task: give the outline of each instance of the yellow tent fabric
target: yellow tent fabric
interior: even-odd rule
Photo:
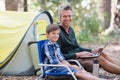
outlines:
[[[36,15],[37,13],[26,12],[22,12],[8,11],[0,11],[0,67],[6,63],[10,58],[11,56],[11,54],[16,47],[19,43],[23,37],[25,33],[29,27],[32,21]]]
[[[46,32],[46,28],[48,24],[47,21],[43,20],[39,20],[35,22],[35,25],[37,29],[36,33],[37,37],[37,40],[42,40],[47,39],[46,34],[45,36]]]

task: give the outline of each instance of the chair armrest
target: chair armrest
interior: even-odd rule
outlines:
[[[71,75],[73,75],[72,71],[70,69],[67,65],[63,65],[55,64],[38,64],[41,66],[45,66],[58,67],[63,67],[67,68]],[[68,74],[69,74],[69,73],[68,72]]]
[[[38,64],[41,66],[46,66],[57,67],[69,67],[65,65],[53,64]]]
[[[79,61],[71,59],[72,60],[67,60],[67,61],[76,63],[80,68],[83,68],[81,64],[80,65]]]

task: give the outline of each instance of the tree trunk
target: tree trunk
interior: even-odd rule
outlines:
[[[107,17],[111,17],[111,12],[110,11],[111,7],[110,3],[111,5],[111,0],[95,0],[96,5],[96,9],[98,13],[100,21],[101,21],[101,23],[100,27],[102,27],[104,29],[108,28],[110,23],[110,19]],[[106,14],[106,15],[105,16],[105,14]]]
[[[27,12],[28,11],[28,7],[27,0],[24,0],[24,6],[23,4],[24,8],[24,12]]]
[[[18,11],[19,4],[20,0],[5,0],[5,4],[6,10],[17,11]]]
[[[115,13],[117,5],[118,0],[111,0],[111,17],[110,24],[109,28],[104,31],[103,34],[106,35],[110,34],[111,32],[115,30],[114,23]]]

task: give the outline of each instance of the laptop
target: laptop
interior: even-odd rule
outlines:
[[[107,42],[102,49],[102,50],[97,53],[92,55],[93,56],[89,56],[79,57],[82,59],[92,58],[96,58],[99,57],[99,56],[107,45],[109,44]]]

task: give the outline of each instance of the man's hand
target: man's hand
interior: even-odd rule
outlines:
[[[106,43],[103,48],[92,49],[92,53],[97,53],[101,54],[103,50],[108,44],[109,43]]]
[[[85,51],[84,52],[80,52],[76,53],[76,57],[78,58],[83,57],[88,57],[94,55],[92,53]]]
[[[103,50],[103,48],[98,48],[96,49],[92,49],[92,51],[91,52],[95,54],[97,53],[101,53]]]

